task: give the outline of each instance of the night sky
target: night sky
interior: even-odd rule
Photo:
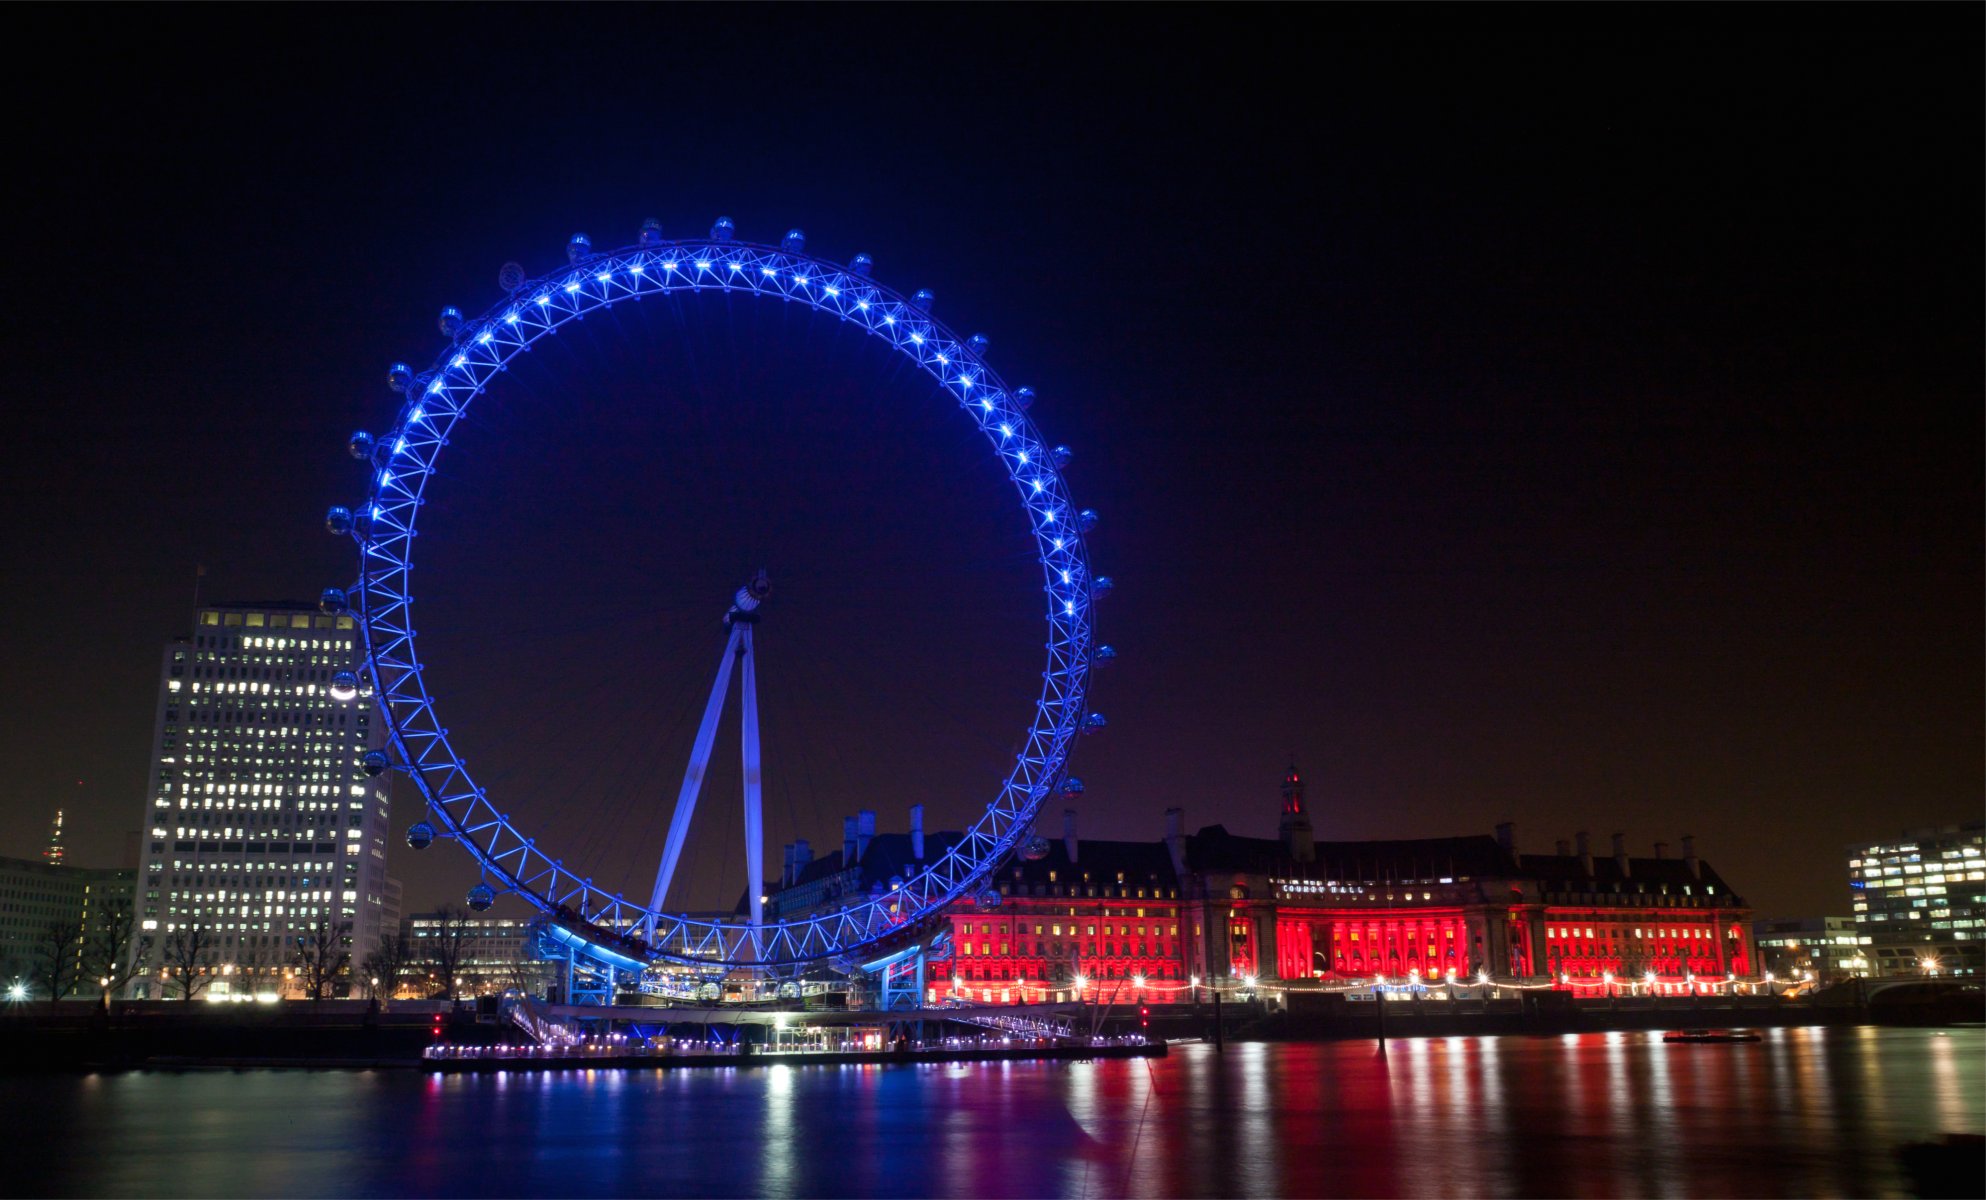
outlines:
[[[985,331],[1007,382],[1035,386],[1044,436],[1075,448],[1071,488],[1103,514],[1093,554],[1118,585],[1099,622],[1122,656],[1095,695],[1111,728],[1078,748],[1086,834],[1156,838],[1166,806],[1250,835],[1274,832],[1277,778],[1293,754],[1307,773],[1320,838],[1473,834],[1515,819],[1521,849],[1623,830],[1637,854],[1687,833],[1764,916],[1845,911],[1847,842],[1980,815],[1982,797],[1981,8],[1946,6],[1492,10],[649,7],[41,10],[43,54],[9,72],[8,503],[0,853],[34,855],[54,807],[69,808],[72,862],[111,863],[142,810],[160,646],[190,630],[197,564],[207,600],[311,596],[352,576],[350,550],[321,531],[323,508],[361,494],[346,435],[391,421],[386,365],[437,355],[436,311],[493,305],[502,262],[551,271],[574,230],[620,246],[649,215],[686,237],[726,214],[755,242],[800,225],[827,258],[870,252],[885,283],[937,292],[937,315],[961,334]],[[1024,724],[1040,667],[1039,588],[1019,510],[971,426],[876,342],[787,305],[651,300],[572,329],[479,403],[423,513],[419,586],[430,686],[499,804],[599,879],[645,891],[734,587],[761,564],[776,581],[763,639],[769,863],[796,832],[826,849],[858,806],[898,829],[912,801],[954,827],[988,798]],[[720,742],[681,902],[730,905],[741,885],[734,743]],[[475,876],[465,855],[395,853],[411,908],[459,896]]]

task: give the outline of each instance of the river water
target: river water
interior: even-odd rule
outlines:
[[[1850,1196],[1908,1194],[1893,1151],[1901,1143],[1986,1130],[1986,1031],[1868,1028],[1770,1030],[1757,1045],[1663,1045],[1659,1033],[1393,1040],[1383,1059],[1371,1043],[1179,1045],[1167,1060],[910,1066],[810,1066],[438,1077],[407,1071],[144,1072],[82,1077],[0,1077],[0,1115],[10,1144],[3,1191],[17,1195],[210,1196],[476,1195],[1057,1196],[1505,1195]]]

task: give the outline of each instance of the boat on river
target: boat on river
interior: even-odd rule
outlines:
[[[1762,1036],[1754,1032],[1726,1030],[1692,1029],[1666,1032],[1663,1039],[1665,1043],[1754,1043],[1762,1041]]]

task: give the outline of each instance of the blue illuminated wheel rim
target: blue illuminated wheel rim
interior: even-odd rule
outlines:
[[[637,245],[596,255],[582,235],[572,240],[566,269],[529,281],[506,269],[510,297],[472,320],[448,308],[439,322],[451,345],[424,374],[395,364],[389,382],[406,397],[390,432],[376,439],[355,435],[350,449],[371,463],[371,494],[356,511],[334,507],[326,524],[359,542],[360,577],[346,600],[364,632],[368,671],[395,767],[413,781],[442,836],[459,841],[477,859],[486,880],[547,913],[550,931],[595,959],[628,968],[666,959],[708,965],[800,965],[853,955],[916,926],[978,886],[1027,837],[1044,799],[1064,774],[1073,739],[1103,722],[1086,708],[1093,659],[1093,604],[1110,583],[1091,574],[1084,536],[1096,515],[1073,505],[1063,475],[1067,449],[1046,444],[1028,414],[1031,390],[1010,388],[986,362],[984,338],[961,338],[931,316],[929,292],[906,297],[872,280],[865,254],[844,266],[807,254],[796,230],[777,247],[734,241],[726,219],[705,239],[663,240],[651,221]],[[453,427],[516,355],[590,312],[651,295],[707,294],[778,298],[851,323],[884,340],[932,376],[988,439],[1017,490],[1044,569],[1048,639],[1042,691],[1014,767],[960,843],[891,892],[818,916],[763,924],[693,918],[654,910],[596,886],[537,848],[488,797],[455,753],[427,688],[416,646],[410,579],[417,520],[424,493]]]

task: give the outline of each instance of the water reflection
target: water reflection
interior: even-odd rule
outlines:
[[[1665,1046],[1653,1032],[1497,1039],[1394,1039],[1383,1057],[1372,1042],[1178,1047],[1168,1060],[882,1067],[772,1065],[756,1069],[428,1076],[407,1072],[243,1072],[0,1079],[0,1118],[27,1153],[10,1162],[11,1193],[113,1195],[583,1194],[1099,1196],[1464,1195],[1884,1195],[1903,1191],[1891,1152],[1898,1143],[1986,1127],[1986,1035],[1977,1030],[1802,1029],[1769,1032],[1761,1045]]]

